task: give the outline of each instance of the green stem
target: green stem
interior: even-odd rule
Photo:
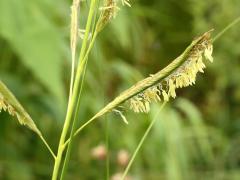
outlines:
[[[109,164],[110,160],[109,162],[110,159],[109,146],[109,120],[107,119],[107,115],[105,115],[106,125],[105,139],[106,143],[107,154],[106,157],[106,180],[109,180],[110,168]]]
[[[240,23],[240,17],[237,18],[228,25],[215,36],[212,41],[214,42],[215,41],[219,38],[227,31],[232,27],[238,23],[239,21]]]
[[[89,34],[91,27],[97,0],[91,0],[90,10],[89,11],[88,18],[86,26],[86,30],[82,45],[80,55],[79,62],[80,63],[77,70],[76,77],[74,83],[73,93],[71,101],[67,111],[66,117],[64,125],[60,139],[59,143],[57,156],[55,162],[52,176],[52,180],[57,180],[62,157],[64,148],[65,139],[69,129],[71,121],[74,111],[74,107],[77,101],[79,87],[80,85],[81,76],[83,71],[83,67],[81,66],[82,62],[80,60],[82,60],[84,56],[87,45]]]
[[[42,135],[40,136],[39,136],[42,141],[45,145],[53,157],[55,159],[56,159],[56,155],[54,153],[45,139]]]
[[[80,67],[83,66],[84,66],[84,71],[82,76],[82,80],[80,86],[80,91],[78,97],[76,110],[73,122],[70,136],[69,140],[69,144],[67,150],[66,155],[63,166],[62,170],[61,177],[60,179],[62,180],[64,179],[66,170],[70,159],[70,155],[72,147],[72,143],[74,135],[74,133],[76,129],[77,122],[77,118],[79,114],[80,104],[81,96],[83,85],[83,83],[85,75],[88,58],[88,56],[93,46],[96,39],[98,33],[97,32],[93,30],[94,31],[93,36],[87,50],[85,55],[83,59],[79,61],[81,62]],[[65,150],[65,145],[64,148]]]
[[[74,134],[74,137],[80,133],[83,129],[95,120],[98,118],[94,117],[92,118],[85,123],[80,127],[78,128]],[[64,143],[63,148],[64,150],[65,148],[68,144],[70,142],[70,138]]]
[[[73,122],[70,136],[70,142],[69,142],[65,158],[62,170],[61,177],[60,179],[63,180],[65,176],[65,173],[67,169],[70,158],[70,155],[73,143],[73,139],[74,133],[76,129],[77,120],[79,112],[80,106],[80,101],[83,87],[83,83],[85,75],[86,69],[87,64],[86,63],[84,70],[83,76],[82,78],[80,90],[77,103],[76,111],[75,113]]]
[[[121,180],[124,180],[129,170],[139,151],[142,146],[142,145],[149,133],[153,126],[156,122],[158,118],[157,118],[159,114],[164,107],[166,103],[166,100],[161,106],[159,110],[150,124],[144,134],[139,143],[132,156],[124,172],[122,178],[121,176]]]

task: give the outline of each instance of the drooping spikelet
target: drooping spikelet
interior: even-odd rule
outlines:
[[[5,85],[0,80],[0,113],[3,109],[6,113],[7,112],[12,116],[16,117],[19,122],[21,125],[25,125],[32,130],[42,137],[40,130],[39,130],[34,122],[30,116],[24,109],[22,106],[15,97]]]
[[[106,23],[107,25],[111,19],[116,16],[116,14],[119,9],[119,6],[118,8],[116,0],[105,0],[104,2],[104,6],[99,9],[103,12],[102,13],[96,27],[96,29],[98,32],[102,30],[105,27]]]
[[[111,19],[115,17],[117,13],[120,9],[117,2],[119,0],[105,0],[104,2],[104,6],[99,9],[102,11],[102,12],[98,22],[96,26],[97,33],[98,32],[99,32],[109,23]],[[131,7],[129,0],[122,0],[122,5],[127,5],[127,6]]]
[[[212,55],[212,46],[211,35],[212,29],[192,41],[182,53],[166,67],[158,72],[138,82],[131,87],[124,91],[112,101],[109,103],[91,118],[89,121],[96,119],[118,107],[121,103],[128,102],[130,105],[130,109],[136,112],[148,112],[150,109],[150,102],[163,100],[164,101],[168,101],[170,97],[176,98],[176,94],[175,89],[188,86],[194,84],[196,79],[196,75],[198,71],[202,73],[205,66],[203,62],[203,57],[211,61],[213,60]],[[75,133],[76,135],[80,130],[80,129]]]
[[[147,113],[150,109],[150,102],[155,101],[169,101],[169,97],[176,98],[176,89],[189,86],[195,84],[196,78],[198,72],[204,73],[203,69],[207,67],[205,65],[202,59],[206,59],[213,63],[212,52],[213,48],[210,36],[210,32],[204,36],[204,38],[195,45],[193,47],[188,54],[186,58],[186,61],[177,68],[169,75],[153,86],[146,89],[142,92],[134,96],[128,100],[131,109],[135,112],[143,112]]]

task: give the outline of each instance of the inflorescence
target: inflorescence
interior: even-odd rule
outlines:
[[[100,9],[102,12],[99,22],[97,24],[96,29],[98,32],[102,30],[105,26],[105,25],[109,23],[112,18],[116,17],[117,12],[121,9],[119,8],[117,0],[105,0],[104,2],[104,6],[102,7],[100,7]],[[127,5],[127,6],[131,7],[129,0],[121,0],[123,6]]]
[[[185,62],[181,65],[174,71],[160,82],[138,94],[128,100],[130,107],[133,111],[138,113],[143,112],[147,113],[150,109],[150,103],[153,101],[158,102],[162,100],[165,101],[169,101],[170,97],[175,98],[176,96],[176,89],[186,87],[195,84],[196,80],[196,76],[198,72],[205,73],[203,71],[206,67],[202,59],[206,59],[213,63],[212,52],[213,48],[210,36],[206,36],[203,40],[196,44],[191,50]]]

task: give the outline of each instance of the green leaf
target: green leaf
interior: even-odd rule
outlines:
[[[42,136],[40,130],[39,130],[34,122],[31,118],[29,114],[27,113],[23,107],[11,92],[4,84],[0,79],[0,113],[2,109],[5,111],[6,111],[11,115],[17,118],[20,124],[26,126],[35,132],[40,136]]]
[[[62,105],[64,102],[64,94],[63,85],[61,81],[61,68],[62,64],[63,48],[64,44],[63,37],[60,32],[55,25],[47,16],[50,15],[51,11],[47,15],[44,9],[46,5],[37,1],[33,1],[27,0],[23,1],[15,0],[0,0],[0,36],[6,40],[10,45],[24,65],[31,70],[33,74],[48,90]]]

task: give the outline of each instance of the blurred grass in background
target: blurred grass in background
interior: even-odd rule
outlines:
[[[218,179],[229,180],[240,179],[240,46],[239,25],[229,31],[214,44],[214,55],[215,62],[206,69],[204,75],[199,76],[195,86],[177,91],[178,98],[170,103],[159,116],[159,120],[151,134],[147,139],[130,172],[130,176],[134,179],[155,180]],[[213,28],[215,34],[223,28],[240,14],[240,0],[214,0],[210,1],[184,0],[137,0],[132,2],[132,8],[124,8],[99,37],[92,53],[88,66],[81,107],[80,124],[86,120],[122,91],[141,79],[161,69],[181,53],[184,48],[190,43],[193,37]],[[0,77],[16,95],[31,115],[56,151],[58,140],[62,127],[66,107],[68,86],[70,77],[70,62],[69,37],[70,9],[71,1],[63,0],[57,2],[53,0],[0,0]],[[117,160],[118,151],[122,149],[132,153],[149,123],[153,118],[160,105],[155,104],[150,114],[135,114],[126,109],[126,116],[130,123],[126,126],[118,115],[110,114],[88,127],[76,138],[67,179],[105,179],[106,173],[105,160],[98,160],[93,158],[91,152],[94,147],[105,143],[105,133],[109,133],[110,163],[110,176],[123,171]],[[8,114],[1,112],[0,117],[0,179],[13,180],[50,179],[53,162],[48,152],[37,136],[30,131],[16,124]],[[85,22],[86,11],[89,4],[88,0],[82,7],[81,25]],[[106,118],[109,123],[109,127],[106,131]]]

